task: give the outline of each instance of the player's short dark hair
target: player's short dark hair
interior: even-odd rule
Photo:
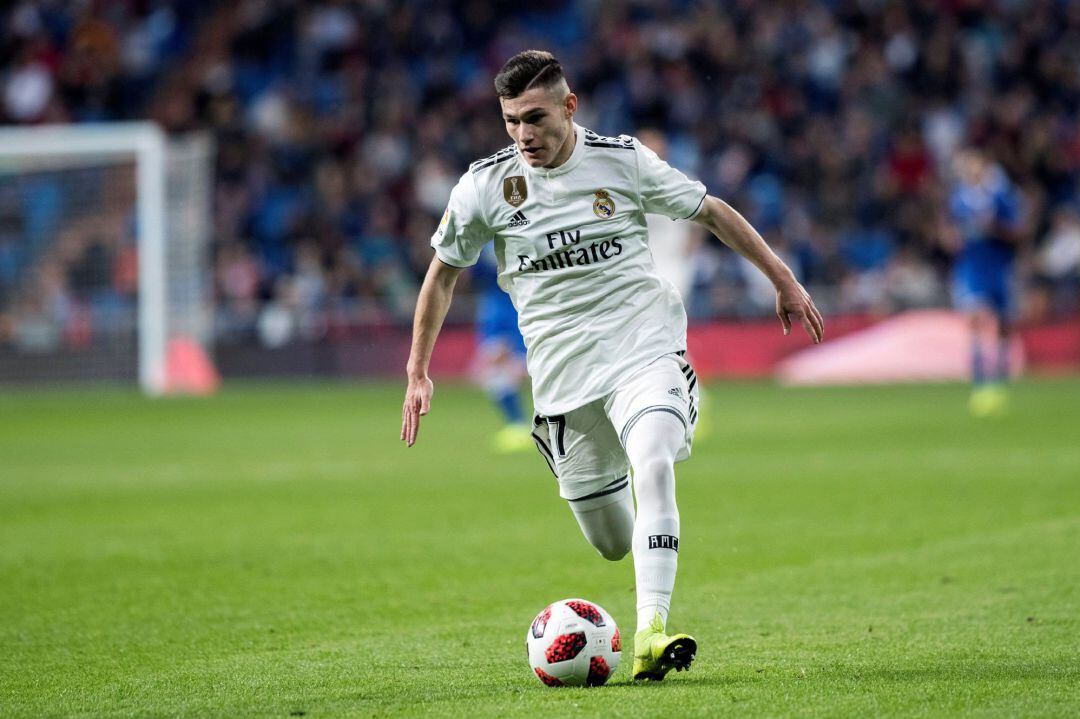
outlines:
[[[539,50],[526,50],[515,55],[506,62],[495,78],[494,83],[498,97],[508,99],[516,97],[533,87],[550,87],[565,79],[561,64],[550,52]]]

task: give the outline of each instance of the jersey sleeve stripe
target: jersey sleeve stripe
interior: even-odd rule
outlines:
[[[589,129],[585,129],[585,136],[586,140],[591,141],[615,142],[619,143],[628,144],[632,143],[633,139],[628,136],[601,136],[597,133]]]
[[[475,161],[471,163],[469,168],[472,173],[503,161],[514,156],[515,152],[515,145],[510,145],[484,158]]]
[[[500,157],[482,162],[482,164],[471,166],[470,171],[475,174],[478,171],[501,163],[514,157],[513,152]]]
[[[605,136],[601,136],[591,130],[585,129],[584,134],[584,146],[613,149],[634,149],[633,139],[627,136],[613,137]]]

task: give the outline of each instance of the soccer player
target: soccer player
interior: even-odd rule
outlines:
[[[660,680],[672,669],[688,668],[696,653],[696,641],[688,635],[665,633],[679,552],[680,524],[676,501],[674,464],[689,457],[697,414],[698,382],[686,359],[686,315],[676,290],[656,274],[648,247],[646,213],[693,219],[757,266],[776,286],[776,310],[786,335],[798,321],[816,344],[823,336],[822,316],[793,274],[739,214],[629,136],[602,137],[573,122],[579,99],[571,92],[559,62],[549,52],[530,50],[511,57],[494,79],[505,127],[514,144],[472,164],[452,193],[448,210],[431,241],[435,251],[417,303],[401,434],[408,447],[416,442],[421,417],[430,410],[433,386],[426,369],[460,270],[475,263],[482,247],[493,240],[501,286],[513,298],[527,349],[527,367],[533,382],[534,438],[585,536],[605,559],[618,560],[633,550],[638,617],[632,678]]]
[[[959,233],[960,247],[954,263],[952,288],[955,306],[968,315],[971,331],[971,372],[973,387],[968,409],[976,416],[987,416],[1002,413],[1008,400],[1004,387],[1009,375],[1008,357],[1015,303],[1014,259],[1021,228],[1020,195],[1002,169],[977,149],[969,148],[959,152],[955,158],[956,182],[949,196],[949,211]],[[985,351],[986,343],[995,347],[993,362],[989,367]],[[986,342],[988,334],[997,340]]]
[[[525,345],[519,329],[517,312],[510,298],[497,284],[497,265],[492,244],[484,247],[473,270],[473,283],[479,291],[475,325],[479,339],[475,373],[482,387],[502,414],[505,424],[495,435],[494,448],[498,453],[509,453],[531,448],[533,444],[529,425],[526,421],[519,393],[525,376]]]

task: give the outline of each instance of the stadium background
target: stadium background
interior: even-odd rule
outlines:
[[[798,273],[827,316],[871,318],[911,308],[948,306],[948,268],[959,241],[946,209],[953,153],[965,144],[985,148],[1021,188],[1027,209],[1020,258],[1022,324],[1030,327],[1076,316],[1080,296],[1080,221],[1078,213],[1080,9],[1066,2],[839,3],[545,2],[523,8],[514,3],[250,2],[18,2],[3,12],[2,111],[6,123],[75,123],[152,118],[173,134],[205,129],[216,139],[212,251],[215,303],[214,346],[226,374],[397,371],[421,276],[431,256],[428,241],[453,184],[468,162],[506,145],[490,82],[503,59],[520,47],[548,46],[561,58],[582,101],[579,122],[604,134],[628,132],[661,138],[670,160],[742,211]],[[26,230],[15,192],[0,198],[0,342],[8,351],[57,349],[94,335],[70,329],[82,317],[109,319],[107,308],[132,302],[131,239],[107,242],[86,231],[71,250],[54,254],[21,240]],[[769,317],[772,294],[747,264],[695,227],[684,260],[691,269],[685,301],[692,322]],[[471,320],[467,284],[452,309],[450,324]],[[1055,363],[1080,361],[1079,339]]]
[[[1077,175],[1080,158],[1080,4],[1065,2],[434,2],[255,0],[18,0],[0,5],[0,120],[13,126],[153,119],[174,137],[208,131],[216,142],[209,270],[214,290],[213,357],[226,379],[216,396],[149,399],[137,392],[130,360],[94,350],[116,330],[129,333],[137,283],[130,166],[72,171],[42,193],[0,171],[0,696],[2,716],[994,716],[1078,716],[1080,608],[1080,449]],[[533,45],[557,52],[582,98],[581,123],[601,133],[636,132],[666,141],[668,157],[745,213],[797,270],[827,315],[826,353],[839,337],[910,309],[946,307],[955,231],[944,208],[952,150],[970,142],[989,151],[1021,188],[1029,210],[1020,257],[1022,330],[1032,372],[1011,387],[1008,413],[981,421],[969,416],[964,382],[821,388],[713,379],[693,459],[678,467],[683,530],[673,629],[693,631],[703,647],[693,671],[656,686],[631,685],[627,663],[601,691],[548,691],[527,672],[521,638],[546,601],[580,595],[604,605],[626,630],[635,611],[629,563],[602,562],[582,538],[538,455],[488,452],[498,413],[475,386],[441,379],[415,448],[397,443],[410,312],[445,196],[467,162],[507,145],[489,81],[507,55]],[[713,374],[761,375],[807,340],[780,336],[769,293],[733,254],[698,232],[688,245],[695,363],[726,357]],[[434,358],[456,372],[471,349],[471,288],[464,284]],[[62,384],[48,359],[62,354],[74,366],[121,382]],[[271,374],[364,376],[364,381],[247,381]]]

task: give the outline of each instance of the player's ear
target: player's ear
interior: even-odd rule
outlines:
[[[578,105],[578,99],[576,95],[571,92],[566,97],[564,104],[565,111],[568,118],[573,116],[577,109]]]

